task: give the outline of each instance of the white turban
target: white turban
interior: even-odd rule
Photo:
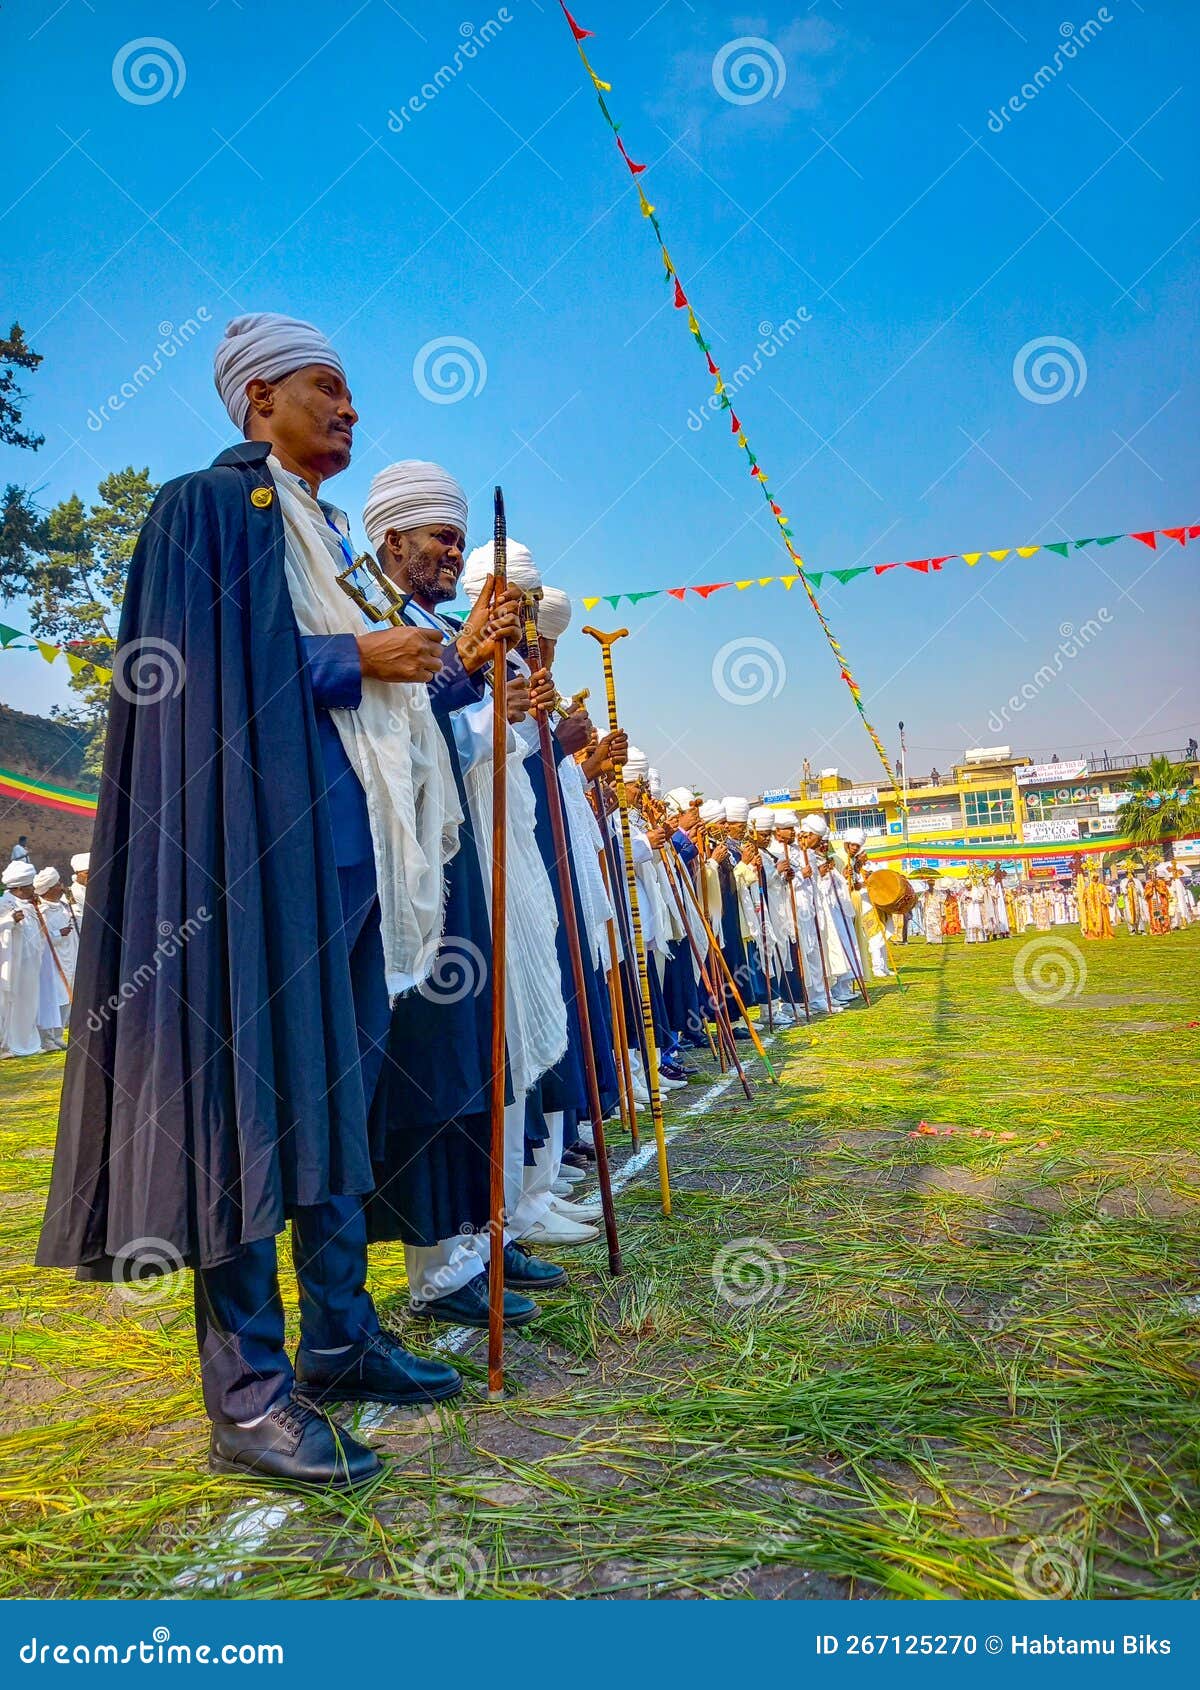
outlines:
[[[378,553],[389,530],[405,532],[422,527],[448,523],[466,534],[468,514],[467,496],[460,484],[440,465],[418,460],[404,460],[390,465],[376,474],[371,483],[363,513],[363,523],[372,549]]]
[[[60,884],[60,874],[57,868],[48,865],[37,872],[32,883],[35,891],[40,895],[56,885]]]
[[[570,623],[572,614],[572,604],[569,596],[562,589],[546,585],[542,591],[542,596],[538,609],[538,630],[548,637],[556,640],[563,635]]]
[[[649,766],[646,754],[630,744],[624,767],[624,778],[628,780],[645,781],[649,773]]]
[[[506,569],[509,582],[528,594],[541,589],[541,577],[528,548],[519,542],[509,539],[506,545]],[[494,543],[490,541],[472,550],[466,560],[460,582],[460,590],[473,602],[478,597],[487,576],[494,573]]]
[[[803,818],[800,824],[802,832],[809,833],[823,838],[828,832],[828,824],[822,815],[812,814]]]
[[[773,811],[767,806],[758,806],[750,809],[748,817],[749,825],[757,832],[769,833],[774,825],[773,818]]]
[[[651,797],[658,798],[661,794],[661,772],[651,766],[647,773],[647,786]]]
[[[798,825],[798,818],[794,811],[783,809],[773,811],[775,827],[782,829],[791,828],[795,829]]]
[[[711,824],[725,819],[725,806],[721,800],[711,799],[702,802],[699,807],[699,817],[702,824]]]
[[[73,873],[86,872],[90,869],[90,853],[80,853],[71,857],[70,864]]]
[[[343,363],[325,336],[309,322],[273,313],[253,313],[230,320],[214,357],[214,382],[233,424],[244,434],[250,407],[246,392],[248,382],[257,379],[273,383],[304,367],[317,364],[331,366],[345,378]]]
[[[864,829],[853,827],[843,830],[840,835],[841,842],[846,845],[855,845],[862,846],[865,841]]]
[[[746,798],[738,796],[725,796],[724,801],[725,819],[732,823],[745,823],[748,819],[750,805]]]
[[[671,789],[665,794],[664,801],[668,810],[675,814],[679,814],[691,808],[695,802],[695,797],[690,789],[683,787]]]
[[[32,863],[21,861],[14,861],[9,863],[0,876],[0,881],[6,888],[30,886],[34,883],[36,872]]]

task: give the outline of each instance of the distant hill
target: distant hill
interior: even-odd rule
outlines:
[[[83,791],[96,791],[96,781],[81,774],[88,736],[54,719],[15,710],[0,702],[0,765],[17,773],[42,778]],[[92,820],[41,806],[10,801],[0,798],[0,864],[7,863],[12,846],[20,835],[27,835],[31,858],[39,867],[53,863],[68,880],[70,855],[90,849]]]

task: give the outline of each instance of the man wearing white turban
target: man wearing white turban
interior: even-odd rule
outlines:
[[[42,925],[47,939],[47,961],[50,983],[58,1009],[60,1027],[65,1025],[69,1009],[77,955],[78,927],[70,901],[66,896],[58,869],[51,865],[38,871],[33,884]]]
[[[370,629],[337,578],[351,560],[345,515],[318,498],[325,481],[348,467],[357,417],[339,354],[311,324],[264,312],[230,322],[215,358],[214,381],[243,442],[162,489],[132,557],[114,664],[114,687],[74,997],[54,1172],[37,1260],[98,1279],[141,1277],[144,1242],[194,1268],[197,1333],[213,1469],[285,1482],[345,1486],[371,1481],[381,1466],[371,1450],[329,1422],[315,1405],[340,1401],[429,1402],[462,1387],[455,1369],[409,1356],[381,1327],[367,1289],[364,1197],[374,1184],[367,1121],[389,1019],[388,991],[429,973],[440,931],[444,861],[454,850],[459,809],[424,687],[441,669],[438,634],[417,628]],[[287,1353],[274,1238],[289,1222],[300,1295],[300,1348],[294,1368]],[[150,647],[160,658],[152,693],[142,683],[141,655]]]
[[[47,942],[37,920],[34,888],[35,868],[27,859],[15,859],[2,872],[3,893],[0,897],[0,1057],[19,1057],[39,1054],[44,1047],[39,1028],[41,1006],[41,969]]]
[[[854,993],[854,974],[847,948],[846,925],[839,917],[835,900],[838,888],[831,882],[833,871],[828,842],[829,826],[822,814],[814,813],[802,817],[799,826],[800,881],[811,888],[814,915],[819,933],[821,954],[824,965],[822,992],[827,978],[832,1011],[838,1013],[847,1006]]]
[[[90,867],[90,853],[77,853],[71,857],[70,862],[72,873],[72,880],[68,890],[68,894],[75,908],[76,919],[81,918],[86,898],[86,890]]]

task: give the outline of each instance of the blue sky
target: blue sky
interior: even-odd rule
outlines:
[[[704,365],[664,284],[660,257],[553,0],[319,6],[304,0],[140,5],[37,0],[6,17],[11,143],[1,225],[12,280],[7,303],[43,355],[27,414],[47,438],[37,457],[5,451],[0,475],[38,487],[46,505],[131,461],[162,480],[212,458],[231,436],[211,383],[211,350],[228,316],[274,308],[316,320],[342,349],[362,418],[353,467],[327,490],[358,520],[370,475],[397,456],[433,457],[456,472],[473,495],[473,540],[488,537],[492,482],[505,484],[512,534],[530,544],[549,579],[578,595],[784,573],[788,560],[724,421],[695,422],[710,389]],[[694,0],[579,1],[588,44],[681,274],[727,375],[791,325],[739,392],[736,408],[813,570],[1179,524],[1200,519],[1195,483],[1196,112],[1186,69],[1195,62],[1200,12],[1161,0],[1036,4],[1007,0],[821,1],[741,10]],[[1194,550],[1124,543],[1085,553],[827,584],[821,596],[889,749],[904,718],[913,771],[946,765],[964,746],[1005,742],[1039,752],[1181,746],[1200,726]],[[634,636],[617,649],[623,718],[667,778],[717,792],[789,783],[803,760],[871,778],[874,757],[802,593],[776,588],[620,608]],[[0,700],[40,711],[66,695],[57,673],[32,655],[0,656]],[[465,342],[466,396],[431,401],[432,341]],[[1063,397],[1013,373],[1022,347],[1049,337],[1061,347]],[[769,697],[729,702],[744,641],[767,641]],[[573,631],[563,642],[560,683],[602,691],[596,648]],[[114,415],[104,400],[187,324],[188,342]],[[137,81],[146,51],[162,56],[170,93],[153,81]],[[1099,626],[1081,650],[1068,629]],[[420,91],[447,64],[433,100]]]

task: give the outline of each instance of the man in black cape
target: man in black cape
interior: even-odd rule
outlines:
[[[394,908],[382,928],[373,843],[388,817],[376,783],[369,815],[357,738],[364,720],[441,672],[437,635],[417,628],[369,632],[335,582],[347,546],[344,516],[316,500],[320,483],[349,464],[356,415],[338,354],[311,325],[268,313],[232,321],[216,357],[216,385],[245,442],[160,492],[132,557],[120,631],[52,1181],[37,1261],[105,1281],[192,1266],[204,1400],[213,1423],[210,1460],[215,1469],[303,1483],[357,1485],[379,1473],[379,1459],[313,1406],[339,1400],[420,1401],[453,1395],[462,1384],[453,1368],[412,1357],[381,1329],[366,1287],[366,1231],[362,1201],[374,1184],[367,1115],[390,1016],[384,949],[396,949]],[[289,1219],[300,1298],[301,1342],[295,1369],[286,1353],[274,1240]],[[425,897],[440,899],[441,861],[425,862]],[[401,861],[412,860],[394,823],[387,837]]]

